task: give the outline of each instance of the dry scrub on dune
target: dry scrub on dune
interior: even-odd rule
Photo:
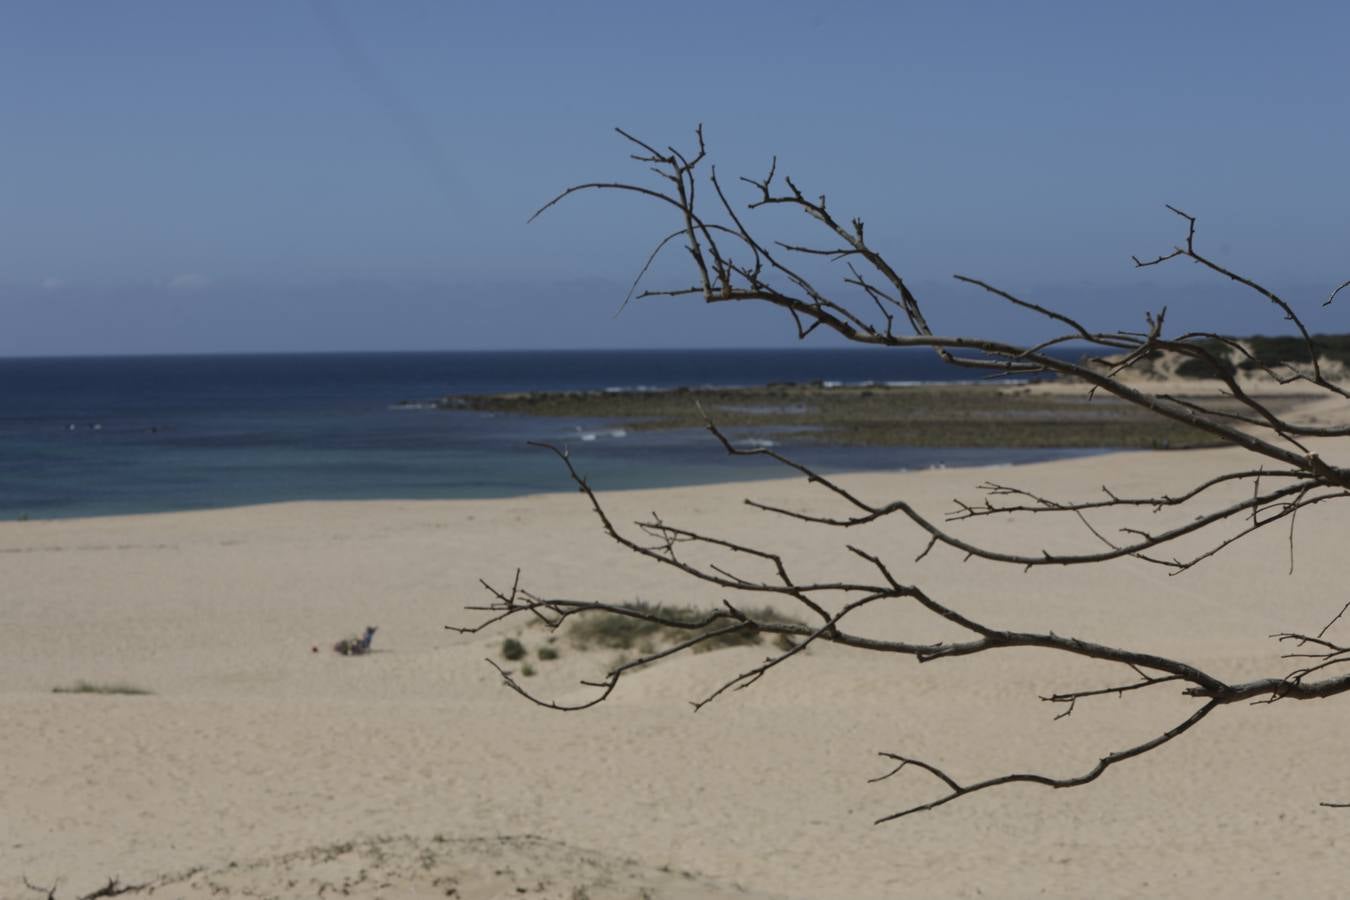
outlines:
[[[54,687],[51,692],[58,694],[128,695],[150,695],[151,691],[132,685],[120,682],[98,683],[82,680],[78,680],[71,685]]]

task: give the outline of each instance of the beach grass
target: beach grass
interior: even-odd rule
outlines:
[[[152,691],[122,682],[95,683],[84,680],[77,680],[74,684],[67,686],[57,686],[52,689],[52,693],[61,694],[130,695],[152,695]]]
[[[582,613],[572,618],[567,637],[579,648],[599,647],[617,650],[635,650],[644,655],[654,652],[660,643],[671,644],[726,627],[727,621],[696,629],[678,627],[651,620],[602,610]],[[627,607],[640,614],[677,622],[694,623],[706,618],[707,610],[650,603],[638,600]],[[695,653],[728,647],[759,645],[764,637],[758,629],[748,627],[711,638],[695,647]],[[743,610],[748,618],[765,623],[803,624],[801,620],[767,607]]]

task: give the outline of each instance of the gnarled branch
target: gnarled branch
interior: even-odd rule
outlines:
[[[1253,453],[1261,463],[1208,477],[1180,491],[1128,496],[1103,484],[1100,497],[1053,499],[1014,485],[985,483],[983,502],[960,502],[940,523],[903,498],[875,503],[775,449],[739,447],[709,420],[706,427],[729,455],[768,457],[817,485],[847,514],[801,511],[747,499],[750,507],[823,529],[851,529],[898,523],[928,536],[922,559],[939,544],[971,557],[1023,567],[1088,565],[1129,556],[1183,573],[1246,536],[1288,519],[1292,562],[1293,524],[1300,509],[1350,495],[1350,470],[1322,459],[1311,441],[1350,436],[1350,428],[1297,423],[1249,390],[1234,374],[1225,353],[1281,384],[1301,383],[1319,396],[1350,397],[1348,390],[1327,378],[1309,330],[1287,301],[1257,281],[1213,261],[1196,247],[1197,218],[1169,205],[1187,224],[1185,239],[1170,251],[1134,264],[1149,268],[1183,257],[1250,290],[1277,309],[1301,335],[1308,370],[1264,364],[1235,339],[1206,331],[1167,336],[1165,309],[1148,316],[1144,331],[1106,331],[977,277],[956,275],[957,280],[1043,320],[1055,333],[1029,346],[977,335],[937,335],[901,271],[868,241],[862,219],[840,220],[822,195],[811,198],[793,179],[780,176],[776,157],[763,178],[741,178],[751,198],[739,209],[711,167],[707,181],[716,201],[709,215],[695,208],[700,166],[708,155],[700,127],[695,153],[664,150],[620,131],[663,182],[659,189],[622,182],[591,182],[570,187],[541,207],[535,217],[577,192],[596,190],[637,194],[676,211],[679,227],[660,241],[635,280],[632,297],[658,252],[682,236],[693,267],[692,285],[641,291],[643,296],[700,296],[707,302],[759,302],[786,312],[802,338],[821,328],[863,345],[928,348],[952,365],[1003,375],[1049,374],[1202,431],[1218,442]],[[1143,756],[1188,732],[1222,706],[1324,698],[1350,691],[1350,648],[1327,637],[1350,603],[1314,636],[1290,631],[1272,636],[1290,648],[1291,669],[1236,684],[1178,657],[1045,631],[1022,631],[985,621],[898,577],[885,559],[849,544],[846,573],[805,577],[782,552],[668,523],[655,514],[630,529],[618,527],[564,448],[540,444],[557,456],[610,539],[641,556],[731,596],[772,597],[804,614],[809,624],[756,613],[728,599],[700,616],[674,616],[646,607],[546,598],[521,588],[519,570],[508,592],[492,588],[478,624],[453,628],[471,634],[512,617],[529,616],[554,630],[575,617],[604,613],[648,621],[688,636],[613,666],[598,680],[582,682],[596,691],[589,699],[566,705],[535,696],[494,662],[505,685],[535,703],[558,710],[585,709],[609,697],[628,673],[667,657],[699,649],[739,631],[779,635],[779,649],[692,702],[696,710],[728,693],[753,686],[815,643],[903,656],[924,664],[1022,647],[1130,667],[1138,680],[1055,691],[1040,697],[1068,716],[1080,700],[1170,689],[1202,702],[1183,721],[1125,749],[1106,754],[1081,775],[1062,777],[1018,772],[964,783],[932,762],[888,751],[879,755],[896,763],[878,782],[909,768],[925,772],[946,790],[938,798],[880,818],[880,823],[933,809],[965,796],[1015,782],[1062,788],[1089,784],[1118,763]],[[956,533],[952,524],[994,515],[1024,517],[1067,513],[1076,517],[1095,550],[1046,548],[1037,553],[1006,551]],[[1224,386],[1227,402],[1148,390],[1130,374],[1160,352],[1197,362]],[[880,603],[912,606],[930,623],[960,634],[958,639],[878,638],[856,628],[855,611]],[[822,244],[760,239],[749,226],[750,212],[768,207],[800,211],[825,229]],[[844,262],[845,300],[787,260]],[[1164,515],[1180,512],[1188,518],[1146,528],[1122,525],[1111,533],[1098,517],[1121,513]],[[1088,345],[1092,353],[1075,363],[1049,351],[1070,342]],[[726,248],[749,257],[737,263]],[[1204,550],[1188,542],[1208,537]],[[1328,305],[1350,282],[1332,290]],[[860,560],[871,574],[855,575]],[[1170,551],[1185,539],[1190,550]]]

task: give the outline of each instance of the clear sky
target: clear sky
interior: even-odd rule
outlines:
[[[794,332],[775,312],[650,301],[613,314],[652,243],[673,227],[666,211],[620,196],[579,197],[527,226],[533,208],[576,180],[644,177],[611,129],[618,124],[656,143],[684,145],[700,121],[723,174],[762,174],[771,155],[811,193],[826,192],[835,210],[867,220],[869,235],[930,301],[938,330],[1035,336],[1042,326],[951,283],[956,271],[1068,308],[1100,327],[1140,327],[1143,310],[1168,304],[1172,320],[1244,333],[1282,330],[1278,317],[1187,264],[1135,273],[1128,257],[1163,252],[1183,234],[1164,202],[1200,215],[1202,248],[1286,292],[1317,331],[1350,331],[1350,300],[1322,311],[1319,301],[1350,272],[1350,5],[1339,3],[1041,3],[537,2],[43,2],[0,5],[0,354],[788,345]],[[655,277],[679,277],[678,249]]]

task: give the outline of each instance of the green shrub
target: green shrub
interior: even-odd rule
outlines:
[[[592,611],[578,614],[571,621],[569,637],[577,647],[597,646],[622,650],[637,649],[643,656],[655,652],[658,643],[672,644],[725,627],[730,620],[721,620],[704,628],[684,628],[606,611]],[[691,608],[649,603],[638,600],[624,608],[671,621],[692,624],[706,618],[708,611]],[[696,652],[726,647],[762,644],[763,637],[758,629],[749,626],[709,640],[697,646]],[[780,613],[769,607],[743,610],[750,618],[766,623],[803,624],[799,619]]]
[[[535,675],[536,671],[532,665],[528,663],[524,663],[521,669],[522,676],[527,677],[531,677]]]
[[[515,661],[524,657],[527,653],[525,646],[518,640],[514,638],[507,638],[502,642],[501,654],[504,658],[510,661]]]
[[[545,645],[537,649],[537,655],[539,659],[547,661],[556,660],[559,655],[558,650],[554,647]]]

